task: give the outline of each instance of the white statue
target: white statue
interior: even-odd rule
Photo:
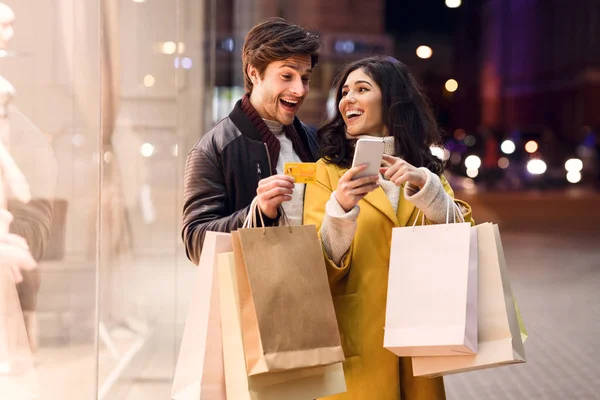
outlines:
[[[10,146],[10,129],[9,120],[10,104],[15,95],[14,87],[5,79],[0,76],[0,375],[13,373],[18,370],[31,371],[34,366],[28,341],[24,317],[20,309],[16,285],[24,280],[21,270],[30,270],[36,267],[36,263],[32,257],[25,239],[17,235],[9,233],[9,228],[14,216],[7,209],[8,193],[12,193],[17,200],[27,203],[31,198],[29,186],[23,174],[19,169],[9,152]],[[7,46],[14,33],[13,24],[15,17],[13,11],[6,5],[0,2],[0,51],[6,51]],[[25,398],[14,394],[9,381],[1,383],[2,388],[1,392],[8,392],[11,398]],[[30,382],[17,385],[16,387],[33,387],[35,382],[30,376]]]
[[[9,152],[10,144],[10,127],[8,117],[10,104],[15,95],[15,89],[7,80],[0,75],[0,262],[8,261],[11,267],[16,284],[22,281],[21,269],[31,269],[35,267],[35,262],[30,254],[24,239],[9,234],[9,227],[13,217],[6,209],[9,190],[19,201],[26,203],[31,199],[28,183],[15,163]],[[13,25],[15,20],[15,15],[11,8],[0,2],[0,50],[6,51],[9,41],[14,35]]]
[[[15,21],[15,15],[11,8],[4,3],[0,3],[0,51],[6,53],[8,48],[8,44],[14,35],[14,30],[13,25]],[[9,82],[0,75],[0,118],[6,121],[6,117],[8,114],[8,108],[15,95],[15,89]],[[8,144],[8,130],[3,129],[0,132],[0,140],[6,147]]]
[[[13,26],[15,19],[15,15],[11,8],[4,3],[0,3],[0,49],[6,50],[8,43],[14,35],[14,31]]]

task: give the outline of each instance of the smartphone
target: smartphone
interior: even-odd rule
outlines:
[[[377,139],[358,139],[356,144],[352,166],[353,167],[363,164],[369,165],[366,169],[358,173],[354,177],[354,179],[360,178],[368,176],[378,175],[384,151],[384,141]]]

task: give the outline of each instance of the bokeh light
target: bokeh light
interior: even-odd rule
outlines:
[[[532,159],[534,160],[530,160],[527,164],[527,169],[531,174],[536,175],[540,175],[546,172],[547,166],[545,162],[540,159]]]

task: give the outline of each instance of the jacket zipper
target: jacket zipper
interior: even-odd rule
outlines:
[[[256,164],[257,170],[258,180],[260,181],[262,178],[262,173],[260,165],[261,164],[257,162]]]
[[[265,148],[268,162],[269,172],[270,175],[273,175],[271,167],[271,162],[270,155],[268,149],[268,145],[267,147],[266,143],[263,143]],[[257,162],[256,165],[256,169],[259,182],[262,178],[262,171],[261,166],[259,162]]]

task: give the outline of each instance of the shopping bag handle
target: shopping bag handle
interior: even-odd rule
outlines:
[[[453,206],[453,223],[458,222],[456,217],[458,213],[459,218],[459,222],[465,222],[464,217],[459,207],[452,199],[450,195],[447,195],[447,205],[446,220],[445,224],[449,224],[450,206],[451,202]],[[412,227],[414,229],[419,218],[420,213],[422,217],[421,225],[425,225],[425,215],[423,211],[419,208]]]
[[[264,220],[263,213],[258,204],[258,197],[255,197],[252,201],[250,205],[249,211],[243,223],[242,228],[258,228],[256,217],[257,213],[263,229],[263,233],[266,233],[266,228]],[[280,205],[279,212],[283,221],[283,226],[287,226],[290,228],[290,232],[292,231],[290,222],[288,217],[284,209]]]

